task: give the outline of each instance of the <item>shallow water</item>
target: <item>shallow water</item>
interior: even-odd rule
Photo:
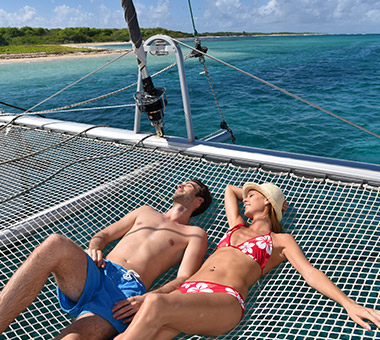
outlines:
[[[380,135],[380,35],[343,35],[339,36],[316,36],[260,37],[203,39],[202,44],[208,46],[210,54],[278,86]],[[380,139],[375,137],[236,71],[208,59],[206,64],[225,119],[237,138],[237,143],[242,145],[380,164]],[[113,56],[0,65],[0,79],[1,101],[25,108],[30,108],[52,94],[70,84],[113,58]],[[40,106],[38,110],[54,108],[88,99],[116,90],[136,81],[137,62],[132,54],[112,64],[94,75]],[[186,73],[189,89],[195,135],[200,138],[218,129],[221,119],[205,76],[200,74],[204,70],[198,60],[189,60],[186,64]],[[165,132],[169,135],[186,136],[177,74],[174,69],[154,78],[154,86],[167,88],[168,105],[165,111]],[[47,117],[133,129],[134,108],[124,108],[48,114]],[[89,105],[93,107],[133,103],[134,88],[109,98]],[[152,74],[175,60],[174,56],[163,58],[148,57],[148,71]],[[148,121],[143,118],[143,131],[153,131]],[[3,107],[8,113],[19,111]]]

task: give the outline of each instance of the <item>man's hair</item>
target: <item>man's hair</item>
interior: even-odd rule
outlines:
[[[212,197],[209,190],[207,186],[197,179],[191,179],[192,182],[196,183],[199,187],[198,193],[195,195],[198,197],[202,197],[204,200],[202,204],[195,210],[193,212],[191,216],[192,217],[196,216],[204,212],[210,205],[212,201]]]

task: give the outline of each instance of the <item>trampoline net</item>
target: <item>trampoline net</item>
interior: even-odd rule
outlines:
[[[203,214],[191,220],[191,224],[202,226],[209,235],[208,255],[215,249],[219,239],[228,230],[223,204],[224,189],[227,184],[242,186],[246,181],[273,182],[282,188],[289,203],[289,208],[282,221],[284,231],[293,235],[313,265],[324,272],[348,295],[360,303],[373,308],[378,307],[380,285],[379,272],[380,233],[379,188],[355,183],[337,182],[324,177],[316,178],[243,165],[236,162],[220,162],[204,157],[196,157],[186,154],[79,137],[41,152],[35,152],[65,140],[69,135],[22,127],[13,126],[0,132],[0,289],[2,289],[16,269],[21,265],[36,246],[52,233],[64,234],[85,249],[93,234],[121,218],[130,211],[145,203],[164,213],[171,205],[171,198],[177,184],[192,178],[198,178],[210,188],[214,199],[210,208]],[[310,288],[289,263],[285,262],[261,279],[250,291],[245,316],[235,329],[216,339],[371,339],[380,337],[379,331],[365,331],[349,319],[344,309]],[[51,339],[73,320],[58,308],[54,280],[50,277],[45,287],[33,304],[14,321],[0,338],[5,339]],[[175,268],[156,280],[154,288],[175,277]],[[177,339],[208,339],[202,336],[179,335]]]

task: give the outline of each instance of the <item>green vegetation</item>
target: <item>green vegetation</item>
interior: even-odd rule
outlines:
[[[0,46],[18,45],[51,44],[83,43],[102,42],[114,42],[129,41],[130,39],[129,33],[127,28],[123,29],[101,29],[84,27],[80,27],[60,29],[51,29],[27,27],[18,28],[14,27],[0,27]],[[153,28],[143,29],[142,27],[141,32],[144,39],[156,34],[166,34],[176,38],[191,37],[191,34],[168,30],[161,28]]]
[[[26,26],[21,28],[11,27],[0,27],[0,54],[42,53],[51,54],[57,54],[95,51],[90,49],[61,46],[61,44],[78,43],[121,42],[130,40],[129,32],[127,28],[121,29],[101,29],[84,27],[80,27],[60,29],[55,29],[35,28]],[[144,40],[156,34],[164,34],[176,38],[183,38],[194,37],[189,33],[169,30],[162,28],[141,28],[141,33]],[[197,35],[201,36],[239,36],[268,35],[268,33],[226,32],[205,32]],[[280,35],[293,34],[288,32],[280,32],[278,33],[270,33]]]
[[[103,29],[83,27],[71,27],[63,29],[57,29],[35,28],[26,26],[21,28],[11,27],[0,27],[0,46],[47,44],[87,43],[104,42],[113,42],[130,41],[129,33],[127,28],[121,29]],[[173,31],[158,27],[159,28],[141,28],[141,33],[144,40],[155,34],[164,34],[176,38],[181,38],[192,37],[192,34],[178,31]],[[264,35],[268,35],[268,33],[229,32],[206,32],[197,35],[202,36],[241,36]],[[272,34],[293,34],[289,32],[269,33]]]
[[[4,46],[0,46],[0,54],[4,54],[27,53],[39,53],[54,54],[84,52],[93,52],[93,49],[83,48],[77,48],[62,46],[63,45],[43,44],[39,45],[20,45]]]

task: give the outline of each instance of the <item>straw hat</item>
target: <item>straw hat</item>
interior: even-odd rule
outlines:
[[[267,198],[270,202],[275,210],[276,216],[279,222],[281,221],[282,217],[282,207],[285,200],[284,194],[281,189],[277,186],[271,183],[267,183],[259,184],[252,182],[246,182],[242,188],[243,192],[243,200],[247,197],[248,192],[251,190],[255,190],[259,192]]]

